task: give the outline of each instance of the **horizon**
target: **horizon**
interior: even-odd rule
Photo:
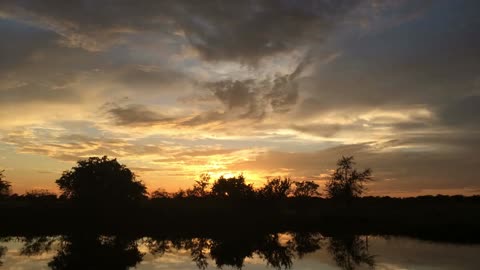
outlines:
[[[211,173],[213,181],[222,175],[236,176],[241,173],[257,188],[263,185],[268,177],[288,177],[297,181],[315,181],[322,190],[341,156],[354,156],[357,169],[372,168],[374,181],[368,184],[367,196],[471,195],[480,194],[480,183],[475,168],[480,167],[480,67],[479,2],[475,1],[256,1],[231,1],[195,3],[182,0],[137,2],[126,0],[115,5],[93,1],[51,1],[44,3],[33,1],[1,1],[0,6],[0,123],[0,166],[15,193],[21,194],[31,190],[45,189],[59,194],[55,180],[81,160],[93,156],[116,158],[137,174],[151,192],[159,188],[172,192],[190,187],[202,173]]]

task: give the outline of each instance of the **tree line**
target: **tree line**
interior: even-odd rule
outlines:
[[[181,189],[176,192],[168,192],[163,189],[158,189],[149,194],[145,185],[129,168],[114,159],[104,157],[91,157],[87,159],[78,161],[76,166],[63,172],[60,178],[55,181],[61,192],[59,198],[73,200],[79,202],[97,202],[101,201],[120,202],[133,202],[149,198],[156,199],[177,198],[211,198],[250,199],[254,198],[271,199],[282,199],[290,197],[302,198],[321,197],[320,186],[313,181],[294,181],[287,177],[277,177],[270,179],[260,188],[254,188],[252,184],[248,184],[243,174],[231,177],[221,176],[213,182],[209,174],[202,174],[192,187],[187,189]],[[350,199],[361,196],[365,189],[364,183],[371,180],[371,169],[359,171],[353,167],[355,163],[352,155],[338,160],[336,169],[332,174],[324,189],[326,197],[333,198]],[[11,197],[11,183],[7,181],[3,171],[0,171],[0,198]],[[45,190],[34,190],[24,194],[23,198],[56,198],[55,194]]]

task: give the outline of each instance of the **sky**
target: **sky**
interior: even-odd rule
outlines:
[[[353,155],[359,168],[373,168],[374,181],[369,183],[367,195],[411,196],[426,194],[480,194],[480,180],[478,176],[480,138],[480,1],[336,0],[206,1],[168,0],[164,1],[26,0],[0,0],[0,166],[16,193],[40,188],[58,191],[54,182],[79,159],[105,155],[117,159],[135,172],[151,191],[161,188],[171,191],[191,186],[200,173],[209,173],[214,177],[243,173],[249,182],[259,187],[268,177],[285,176],[297,180],[311,180],[323,185],[341,155]]]

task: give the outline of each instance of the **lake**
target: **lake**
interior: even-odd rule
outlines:
[[[428,270],[479,269],[480,263],[480,244],[451,243],[417,239],[409,237],[366,235],[342,235],[334,236],[308,232],[287,232],[281,233],[215,236],[214,238],[184,236],[180,235],[137,237],[82,234],[59,236],[17,236],[0,238],[0,261],[2,269],[159,269],[326,269],[378,269],[389,270],[412,269]]]

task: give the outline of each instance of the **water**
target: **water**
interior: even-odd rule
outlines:
[[[427,241],[407,237],[361,236],[346,235],[342,236],[327,236],[317,233],[276,233],[270,234],[194,238],[182,237],[129,237],[86,235],[27,237],[8,237],[0,238],[0,261],[3,269],[168,269],[247,269],[372,269],[393,270],[408,269],[431,270],[480,269],[480,244],[458,244]]]

